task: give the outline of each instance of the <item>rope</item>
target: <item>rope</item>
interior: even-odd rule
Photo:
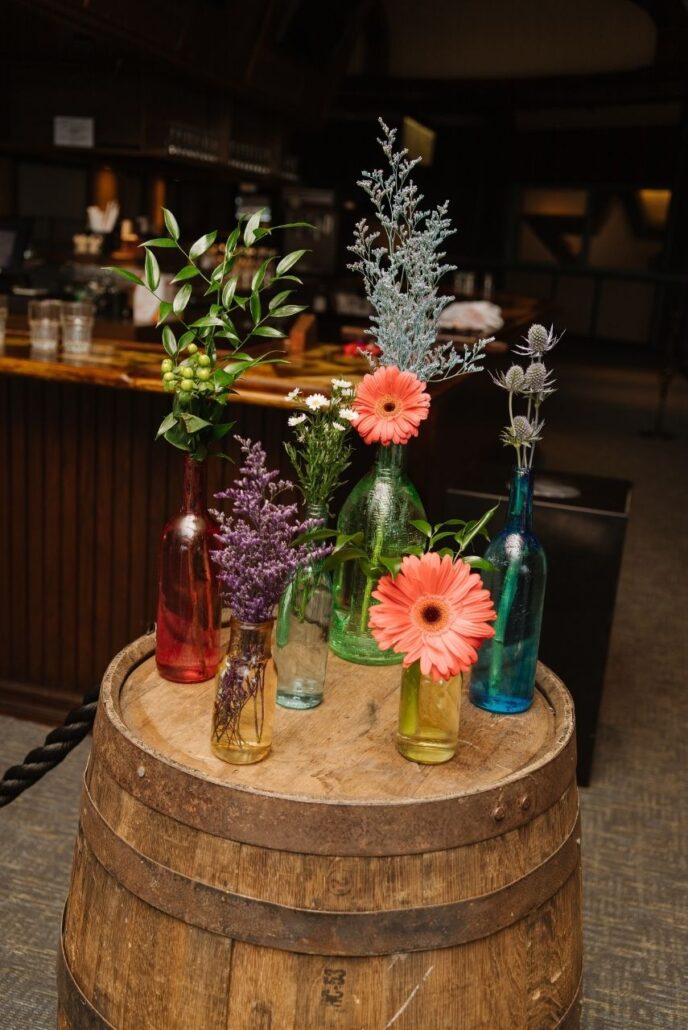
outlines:
[[[45,739],[43,746],[34,749],[28,753],[22,763],[8,768],[0,781],[0,807],[7,805],[61,762],[84,738],[90,732],[95,718],[100,686],[85,695],[80,706],[69,712],[62,725],[51,731]]]

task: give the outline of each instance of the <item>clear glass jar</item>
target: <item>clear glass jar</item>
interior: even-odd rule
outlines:
[[[208,680],[215,675],[222,652],[220,636],[221,624],[221,603],[215,567],[209,553],[220,547],[217,525],[206,509],[207,476],[205,462],[198,462],[185,455],[182,509],[166,523],[161,538],[156,636],[156,665],[161,676],[169,681],[190,683]]]
[[[216,675],[216,691],[211,734],[211,748],[216,756],[226,762],[240,765],[256,763],[265,758],[271,749],[275,708],[277,676],[271,653],[271,642],[274,620],[254,624],[232,619],[230,625],[230,636],[226,655],[221,662]]]
[[[282,596],[277,617],[276,644],[274,658],[278,676],[277,703],[283,707],[297,709],[309,709],[322,703],[329,650],[328,640],[332,609],[332,581],[330,573],[323,570],[321,561],[300,568]],[[325,507],[309,505],[306,512],[307,518],[328,519]]]
[[[402,445],[379,446],[372,469],[353,489],[343,506],[338,521],[338,532],[345,534],[363,533],[362,548],[374,562],[381,556],[400,557],[409,545],[423,539],[410,522],[426,518],[420,497],[405,472],[406,448]],[[335,581],[330,646],[337,655],[349,661],[369,665],[392,665],[402,662],[402,656],[391,650],[381,651],[368,628],[368,617],[371,604],[375,603],[371,596],[380,577],[367,576],[356,561],[348,561],[338,569]]]
[[[418,661],[402,671],[402,675],[397,740],[397,750],[408,760],[426,764],[440,764],[451,760],[456,753],[458,742],[462,678],[460,674],[449,679],[437,681],[421,673]]]
[[[50,300],[33,300],[29,302],[28,311],[31,345],[34,352],[45,354],[57,353],[59,340],[61,302]]]
[[[90,350],[94,321],[95,306],[89,301],[80,301],[76,302],[63,303],[61,310],[62,345],[64,354],[84,354]]]
[[[525,711],[531,706],[534,695],[536,670],[546,581],[546,560],[543,548],[532,529],[533,473],[531,469],[517,468],[513,471],[506,524],[501,533],[492,540],[485,551],[485,556],[496,568],[481,573],[485,587],[490,591],[497,614],[494,637],[483,642],[478,653],[478,660],[471,670],[470,699],[477,706],[499,714],[513,714]]]

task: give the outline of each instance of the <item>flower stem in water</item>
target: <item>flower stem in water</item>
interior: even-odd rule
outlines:
[[[520,562],[517,558],[509,562],[497,611],[497,620],[495,626],[495,635],[491,643],[491,655],[489,679],[489,688],[491,692],[499,690],[503,675],[505,638],[512,607],[517,590]]]
[[[420,677],[420,662],[415,662],[404,674],[404,686],[402,692],[402,701],[399,722],[399,731],[403,736],[412,737],[418,734],[419,726],[419,699]]]

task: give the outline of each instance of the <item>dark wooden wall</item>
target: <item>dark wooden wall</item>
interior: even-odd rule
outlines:
[[[159,538],[166,519],[180,506],[182,454],[153,438],[169,400],[159,395],[91,386],[80,386],[6,377],[0,385],[0,710],[53,721],[99,681],[110,659],[126,643],[151,628],[155,619]],[[236,432],[263,440],[271,462],[285,466],[282,444],[286,413],[271,409],[235,405]],[[209,495],[230,481],[233,464],[216,459],[209,461]]]

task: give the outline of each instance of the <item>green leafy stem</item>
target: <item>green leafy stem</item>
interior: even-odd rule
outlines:
[[[477,520],[467,521],[455,518],[433,525],[424,520],[413,520],[409,523],[424,537],[422,543],[408,545],[401,556],[382,556],[372,561],[367,557],[361,566],[365,574],[373,578],[389,573],[394,577],[398,574],[403,558],[408,555],[415,555],[419,557],[426,553],[435,552],[441,556],[450,555],[453,560],[462,560],[472,567],[486,571],[494,571],[494,565],[484,558],[474,554],[465,553],[472,541],[480,535],[489,540],[487,526],[498,509],[497,505],[487,511]]]
[[[343,534],[334,529],[320,527],[305,532],[291,542],[294,547],[309,544],[317,545],[329,541],[333,542],[333,548],[330,554],[318,562],[318,568],[324,572],[334,571],[343,563],[352,560],[359,561],[365,559],[366,553],[362,548],[363,535],[361,531],[354,534]]]
[[[316,546],[329,541],[333,542],[332,552],[325,558],[321,559],[313,566],[298,570],[294,578],[287,588],[281,602],[278,623],[278,643],[283,647],[288,637],[288,621],[285,616],[290,609],[300,622],[304,622],[310,599],[322,576],[334,571],[347,561],[360,560],[366,556],[361,546],[363,536],[362,532],[351,534],[341,534],[337,530],[320,527],[308,531],[294,540],[291,546],[298,546],[303,544]]]
[[[305,310],[304,306],[288,302],[294,288],[285,284],[303,284],[291,271],[307,251],[297,250],[280,257],[272,254],[262,262],[253,276],[248,295],[237,294],[239,278],[234,267],[238,257],[277,230],[292,228],[314,228],[307,223],[296,222],[269,228],[260,226],[262,210],[242,219],[227,237],[221,260],[206,274],[198,261],[217,243],[217,230],[202,235],[186,250],[180,241],[180,228],[172,211],[162,208],[167,235],[146,241],[143,278],[127,268],[110,267],[106,270],[148,290],[159,302],[158,326],[162,326],[162,345],[166,355],[161,364],[163,388],[174,395],[172,410],[163,420],[156,435],[200,461],[205,458],[214,444],[227,434],[235,423],[226,420],[226,405],[230,395],[236,392],[236,383],[247,372],[263,364],[282,363],[284,359],[269,353],[256,356],[246,352],[245,347],[252,338],[281,340],[286,334],[268,322],[293,316]],[[184,257],[184,264],[171,281],[179,288],[171,302],[159,296],[161,273],[155,249],[174,249]],[[189,323],[183,319],[197,285],[209,306],[205,314]],[[230,349],[230,360],[225,365],[218,365],[218,340]],[[249,331],[241,334],[235,322],[239,311],[251,321]],[[175,320],[182,329],[176,332],[168,320]]]

